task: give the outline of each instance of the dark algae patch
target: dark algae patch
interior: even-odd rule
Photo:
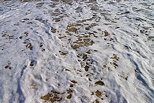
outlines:
[[[101,85],[101,86],[105,85],[104,82],[100,81],[95,82],[96,85]]]
[[[98,90],[95,92],[95,94],[97,97],[101,97],[102,96],[102,92]]]
[[[52,33],[56,33],[58,31],[54,28],[52,28],[51,31]]]
[[[106,31],[104,31],[104,36],[109,36],[110,34]]]
[[[7,62],[9,63],[3,68],[11,70],[12,69],[11,64],[11,62]]]
[[[52,91],[51,92],[41,97],[40,98],[40,99],[53,103],[57,101],[58,102],[60,102],[62,99],[63,98],[59,95],[63,93]]]
[[[77,28],[71,27],[73,28],[67,28],[67,31],[72,32],[77,32]]]
[[[87,71],[89,70],[89,66],[85,65],[87,66],[84,67],[86,72]]]
[[[100,103],[98,99],[97,99],[92,103]]]
[[[73,83],[77,83],[78,82],[74,80],[70,81]]]
[[[33,47],[31,43],[30,43],[26,45],[26,48],[29,48],[31,51],[33,48]]]
[[[31,66],[33,66],[37,64],[37,61],[35,60],[31,60],[30,65]]]
[[[57,102],[55,103],[60,103],[63,101],[61,100],[67,99],[71,99],[73,95],[73,90],[72,89],[68,89],[64,92],[52,91],[43,96],[42,96],[39,98],[45,101],[45,103],[47,102],[48,103],[48,102],[52,103]]]
[[[59,51],[60,55],[66,55],[69,54],[65,51]]]
[[[67,99],[71,99],[72,98],[72,94],[69,94],[67,97]]]

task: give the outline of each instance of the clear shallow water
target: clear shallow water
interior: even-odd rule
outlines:
[[[41,103],[46,102],[75,103],[154,103],[154,69],[153,71],[154,63],[154,20],[154,2],[149,0],[145,1],[144,0],[138,1],[105,1],[101,0],[95,1],[66,1],[62,0],[62,1],[34,1],[0,1],[0,68],[0,103]]]

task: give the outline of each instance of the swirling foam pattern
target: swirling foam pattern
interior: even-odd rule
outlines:
[[[0,103],[154,103],[154,0],[0,0]]]

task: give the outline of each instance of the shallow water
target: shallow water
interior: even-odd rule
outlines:
[[[69,0],[22,0],[18,1],[14,0],[1,0],[0,3],[0,68],[0,103],[53,103],[101,103],[154,103],[154,43],[154,0],[142,0],[138,1],[130,0]]]

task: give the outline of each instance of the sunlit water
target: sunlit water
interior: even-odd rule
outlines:
[[[26,0],[20,1],[12,0],[0,0],[0,103],[57,103],[135,103],[154,103],[154,0],[79,0],[41,0]]]

